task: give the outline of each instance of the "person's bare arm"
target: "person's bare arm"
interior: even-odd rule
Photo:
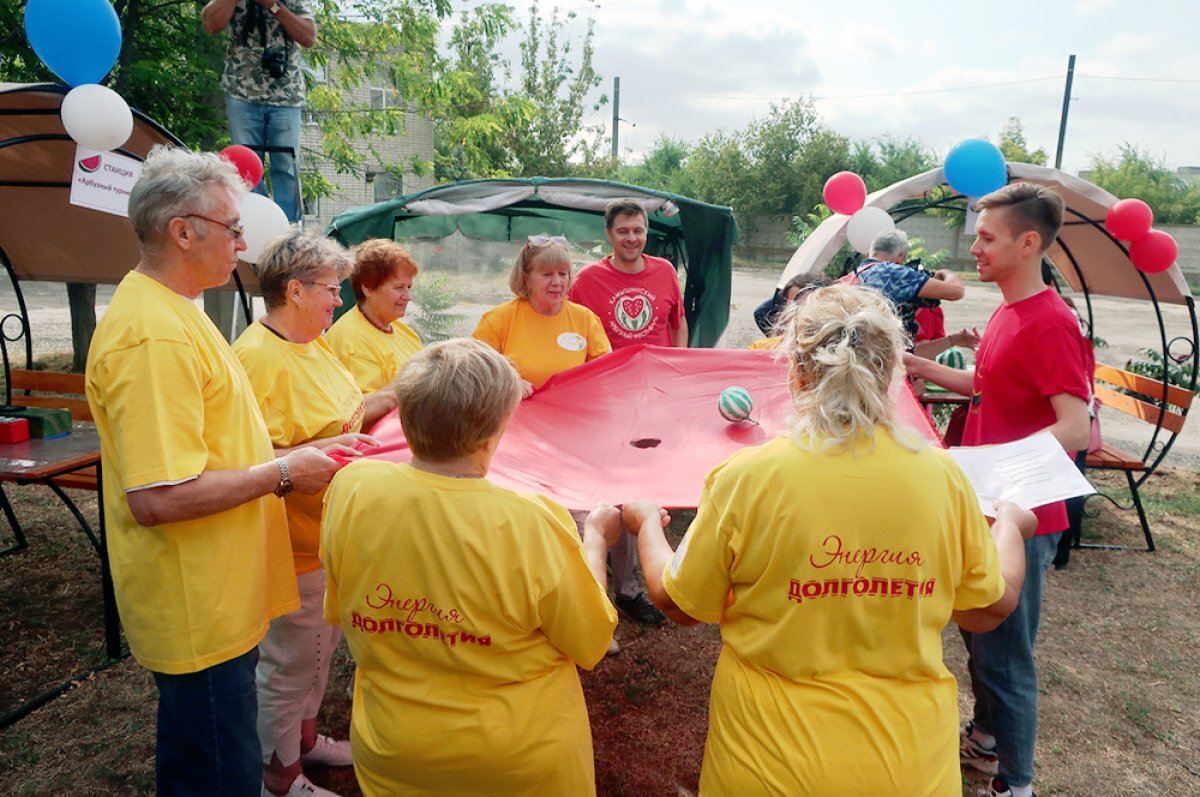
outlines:
[[[680,609],[666,591],[663,582],[662,575],[674,552],[665,538],[664,523],[668,518],[663,510],[651,501],[644,500],[623,504],[623,516],[626,528],[638,538],[638,552],[648,595],[653,603],[672,621],[683,626],[696,625],[698,621]]]
[[[962,329],[958,332],[933,340],[922,341],[914,345],[913,352],[917,356],[932,360],[939,354],[951,347],[961,347],[973,349],[977,349],[980,339],[979,333],[975,330]]]
[[[689,333],[687,321],[685,317],[681,317],[679,327],[673,328],[671,332],[672,346],[682,348],[687,348],[689,344]]]
[[[997,506],[997,517],[990,530],[997,547],[1001,571],[1005,584],[1005,592],[997,602],[987,607],[953,612],[952,619],[964,630],[974,633],[984,633],[994,629],[1009,616],[1018,604],[1025,577],[1026,567],[1024,542],[1033,536],[1037,526],[1037,518],[1031,511],[1022,509],[1009,501],[998,501]]]
[[[620,511],[611,505],[602,503],[596,506],[589,514],[584,522],[583,541],[585,553],[590,570],[600,586],[607,591],[607,552],[619,539],[624,530]]]
[[[205,6],[202,12],[202,24],[205,31],[210,34],[215,34],[224,30],[229,24],[236,6],[236,0],[211,0]]]
[[[157,486],[127,492],[126,497],[133,517],[140,525],[150,527],[165,523],[192,520],[218,513],[271,493],[280,485],[281,470],[274,460],[245,469],[205,471],[195,478],[178,484]],[[291,452],[282,458],[287,464],[294,489],[303,493],[314,494],[327,484],[338,468],[338,463],[311,446]]]
[[[316,43],[316,24],[312,18],[300,17],[281,2],[279,11],[275,16],[288,35],[304,48],[310,48]],[[274,4],[276,0],[254,0],[265,9],[270,9]]]
[[[1086,450],[1090,441],[1090,418],[1088,414],[1087,404],[1084,400],[1070,394],[1063,393],[1051,396],[1050,401],[1056,416],[1056,421],[1048,429],[1068,452],[1076,452]]]
[[[973,370],[959,370],[942,365],[932,360],[914,354],[904,353],[903,362],[909,374],[923,378],[962,396],[970,396],[973,390],[974,376]]]
[[[363,428],[370,428],[380,419],[398,406],[397,397],[391,385],[386,385],[382,388],[364,397],[364,411]]]
[[[961,279],[954,272],[941,268],[930,277],[918,292],[919,297],[929,299],[955,301],[963,298],[965,294],[965,287]]]

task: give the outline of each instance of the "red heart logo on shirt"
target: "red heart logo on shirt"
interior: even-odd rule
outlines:
[[[625,298],[621,300],[621,309],[624,314],[631,318],[636,318],[642,310],[642,304],[645,298],[639,297]]]

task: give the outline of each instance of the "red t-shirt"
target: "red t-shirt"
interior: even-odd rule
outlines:
[[[569,299],[590,309],[600,318],[614,350],[636,344],[672,346],[671,330],[679,327],[683,317],[683,304],[675,269],[669,260],[644,254],[645,269],[635,275],[619,271],[612,265],[610,256],[589,265],[580,271],[569,291]]]
[[[977,353],[973,392],[962,438],[963,446],[1012,442],[1038,432],[1055,423],[1056,417],[1050,397],[1066,393],[1087,401],[1090,397],[1091,375],[1087,368],[1089,343],[1080,332],[1078,321],[1054,290],[1047,290],[1011,305],[1002,305],[989,320]],[[1068,525],[1065,504],[1059,502],[1035,509],[1039,521],[1037,534],[1049,534],[1064,530]]]

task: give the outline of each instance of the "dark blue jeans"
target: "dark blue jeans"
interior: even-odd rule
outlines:
[[[262,761],[256,727],[257,711],[255,676],[258,652],[256,647],[245,654],[198,672],[180,675],[153,673],[159,692],[157,725],[156,776],[158,797],[260,797],[262,786]]]

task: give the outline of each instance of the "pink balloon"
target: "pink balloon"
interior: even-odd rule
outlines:
[[[1109,233],[1115,238],[1126,241],[1135,241],[1149,233],[1153,222],[1153,210],[1143,201],[1134,197],[1117,201],[1109,210],[1105,218],[1105,225]]]
[[[854,172],[848,171],[843,171],[833,175],[826,181],[823,191],[823,197],[827,206],[836,213],[847,215],[852,215],[863,208],[867,194],[866,185],[862,178]]]
[[[1147,234],[1130,243],[1129,251],[1130,257],[1135,267],[1144,272],[1151,273],[1157,273],[1167,270],[1176,262],[1178,255],[1178,245],[1174,238],[1168,233],[1157,230],[1150,230]]]

